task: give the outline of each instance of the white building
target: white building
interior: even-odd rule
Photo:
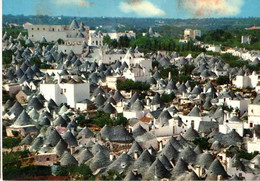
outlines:
[[[241,43],[244,44],[250,44],[251,43],[251,39],[250,36],[242,36],[241,39]]]
[[[66,54],[67,54],[71,51],[73,51],[76,55],[80,55],[84,53],[84,52],[87,53],[88,53],[89,50],[87,45],[86,47],[83,43],[79,42],[65,42],[65,44],[58,45],[58,51],[59,53],[62,52]]]
[[[248,126],[249,128],[253,128],[255,124],[256,125],[260,125],[260,105],[258,104],[249,104],[248,107]]]
[[[130,80],[144,82],[148,81],[151,76],[151,72],[146,69],[139,66],[138,67],[134,67],[128,68],[124,73],[123,71],[123,76],[127,79],[132,79]]]
[[[248,87],[255,88],[260,81],[260,76],[258,73],[257,75],[255,71],[251,74],[253,75],[237,75],[235,79],[232,81],[233,85],[234,85],[238,88],[246,88]]]
[[[195,30],[189,29],[185,29],[184,32],[184,38],[187,39],[191,38],[192,39],[196,39],[196,37],[201,37],[201,30]]]
[[[207,51],[218,52],[218,53],[221,52],[221,47],[219,46],[211,45],[207,45],[206,48]]]
[[[236,116],[232,116],[230,119],[226,120],[224,120],[223,124],[220,124],[219,127],[219,132],[224,133],[222,134],[226,134],[232,131],[233,130],[234,130],[242,137],[243,137],[244,129],[244,124],[242,120]]]
[[[48,78],[47,80],[40,84],[40,93],[44,96],[46,100],[53,99],[57,104],[66,103],[72,107],[73,108],[75,108],[77,102],[81,101],[85,99],[89,99],[90,95],[90,87],[89,82],[78,81],[78,82],[73,79],[71,79],[67,82],[65,83],[64,81],[60,80],[52,82],[48,81]]]
[[[107,33],[107,34],[111,39],[115,39],[115,40],[119,41],[120,37],[122,37],[126,36],[130,39],[135,39],[136,37],[136,33],[131,30],[130,31],[120,32],[111,33]]]
[[[102,47],[103,45],[103,40],[104,36],[100,31],[98,32],[92,30],[90,31],[89,40],[88,44],[92,46]]]
[[[125,57],[126,53],[125,51],[121,50],[108,50],[106,49],[108,48],[104,47],[100,49],[101,59],[99,60],[99,64],[103,63],[104,64],[109,64],[113,63],[117,61],[123,61],[121,60]]]
[[[253,138],[248,140],[247,143],[247,151],[250,153],[257,151],[260,152],[260,145],[259,147],[260,143],[260,138],[256,136],[255,132],[253,135]]]
[[[58,40],[59,39],[61,39],[65,41],[76,42],[81,42],[85,41],[88,42],[89,32],[89,27],[84,25],[82,22],[79,26],[76,20],[73,20],[71,24],[72,25],[26,25],[26,27],[25,27],[28,31],[28,38],[33,41],[39,41],[42,39],[43,35],[47,41],[50,42],[54,42]]]
[[[241,116],[246,112],[248,111],[248,106],[250,102],[250,100],[249,99],[245,99],[245,98],[240,100],[240,99],[225,98],[221,98],[220,100],[219,98],[218,106],[220,106],[224,104],[228,106],[228,107],[232,107],[232,108],[240,110],[240,114]]]

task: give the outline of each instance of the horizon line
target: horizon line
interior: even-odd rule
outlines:
[[[8,13],[10,14],[2,14],[2,16],[6,16],[10,15],[15,16],[23,16],[27,17],[32,16],[41,16],[58,17],[64,17],[81,18],[127,18],[144,19],[168,19],[185,20],[192,20],[197,19],[195,20],[212,19],[254,19],[252,18],[260,19],[260,15],[259,17],[214,17],[192,18],[185,18],[163,17],[133,17],[115,16],[78,16],[60,15],[26,15],[22,14],[16,15],[12,14]]]

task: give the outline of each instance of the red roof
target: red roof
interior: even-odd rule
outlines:
[[[252,26],[254,27],[246,28],[246,30],[260,30],[260,27]]]

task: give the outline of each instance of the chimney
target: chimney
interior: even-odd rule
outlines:
[[[159,150],[160,152],[163,148],[163,142],[161,140],[159,143]]]
[[[150,104],[150,99],[148,98],[147,97],[146,102],[147,106],[151,105]]]
[[[138,158],[138,152],[136,151],[134,151],[134,160],[137,160]]]
[[[129,133],[132,133],[132,128],[129,128],[128,132],[129,130]]]
[[[218,175],[217,177],[217,181],[222,181],[223,180],[223,176],[222,175]]]
[[[49,74],[47,72],[46,74],[46,84],[48,82],[49,78]]]
[[[134,168],[133,173],[135,176],[138,175],[138,171],[139,170],[135,169]]]
[[[61,77],[58,73],[58,83],[59,85],[61,81]]]
[[[70,148],[71,154],[74,154],[75,152],[75,147],[73,146]]]
[[[56,111],[54,109],[53,111],[53,118],[56,119],[57,117]]]
[[[171,80],[171,72],[169,72],[168,75],[168,80]]]
[[[111,162],[112,161],[114,160],[114,154],[112,153],[110,153],[109,157]]]
[[[149,147],[148,150],[151,155],[152,155],[152,147]]]
[[[201,176],[200,171],[200,166],[196,167],[196,173],[198,176],[199,178]]]

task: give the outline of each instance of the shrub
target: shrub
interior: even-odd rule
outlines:
[[[2,53],[3,64],[6,65],[11,64],[12,60],[12,56],[13,52],[10,50],[4,50]]]
[[[209,149],[210,147],[210,143],[209,143],[207,138],[201,137],[197,138],[194,138],[196,139],[192,142],[196,145],[200,145],[198,146],[202,149]]]
[[[6,137],[8,138],[4,138],[3,141],[3,148],[12,148],[16,146],[18,146],[21,141],[21,139],[19,138]]]
[[[175,94],[173,93],[167,94],[163,93],[162,97],[161,95],[161,100],[165,103],[169,103],[170,102],[175,98]]]
[[[230,81],[228,76],[219,76],[217,79],[217,84],[222,85],[231,83],[230,82]]]
[[[138,82],[134,82],[133,80],[126,79],[123,83],[123,81],[117,81],[117,89],[120,90],[124,90],[128,92],[132,91],[130,90],[146,91],[150,89],[150,84],[137,81]]]

